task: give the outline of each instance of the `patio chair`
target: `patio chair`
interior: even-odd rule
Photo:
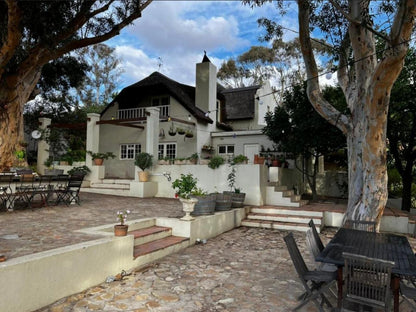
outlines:
[[[69,176],[67,184],[64,188],[56,190],[57,198],[57,204],[58,204],[63,201],[66,205],[70,205],[73,202],[78,203],[76,204],[80,205],[80,201],[79,194],[80,190],[84,177],[84,175],[73,175]]]
[[[400,282],[400,292],[402,296],[404,301],[406,301],[411,307],[412,305],[412,309],[416,310],[416,291],[414,278],[410,277],[411,278],[402,278]]]
[[[16,204],[16,202],[21,202],[29,208],[31,208],[32,191],[34,190],[35,177],[31,174],[23,174],[19,176],[20,182],[19,186],[16,186],[16,190],[14,194],[13,192],[12,199],[14,204]]]
[[[289,233],[284,239],[288,249],[289,253],[298,275],[306,292],[302,299],[301,303],[292,310],[295,311],[311,301],[316,305],[319,311],[323,312],[323,305],[326,303],[330,308],[332,306],[324,294],[336,280],[337,274],[336,272],[327,272],[318,270],[310,271],[306,265],[297,245],[292,233]],[[317,300],[321,297],[321,303]]]
[[[306,246],[307,244],[309,250],[312,257],[312,259],[315,264],[316,269],[324,271],[332,272],[337,271],[337,266],[336,266],[332,264],[319,262],[315,260],[317,258],[324,248],[322,243],[318,235],[318,241],[316,238],[313,232],[313,231],[312,227],[306,231]],[[322,249],[320,249],[320,246],[322,246]]]
[[[376,233],[376,222],[372,221],[365,221],[355,220],[351,220],[347,219],[344,225],[345,229],[346,228],[354,229],[363,231],[372,232]]]
[[[33,188],[29,197],[30,203],[32,203],[35,197],[39,196],[41,201],[44,206],[47,206],[47,202],[50,195],[52,191],[51,182],[52,176],[46,175],[40,175],[36,183],[35,181],[33,184]]]
[[[358,305],[359,311],[363,311],[364,306],[382,309],[386,311],[390,311],[392,302],[391,279],[392,269],[395,264],[394,262],[343,252],[344,262],[344,282],[342,304],[343,309],[354,306],[354,311],[358,311],[356,306]]]
[[[3,174],[1,175],[0,176],[0,208],[2,208],[6,211],[8,209],[11,203],[12,190],[10,186],[10,185],[13,180],[14,175],[8,174]]]

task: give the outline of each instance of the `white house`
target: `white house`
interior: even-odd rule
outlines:
[[[255,154],[260,152],[261,147],[272,149],[273,144],[261,131],[265,124],[264,117],[267,111],[273,111],[276,105],[269,82],[261,86],[232,89],[226,89],[217,83],[217,69],[205,55],[201,63],[196,64],[196,87],[179,83],[156,71],[142,80],[123,89],[103,111],[96,121],[98,127],[94,139],[87,139],[87,149],[102,152],[113,152],[117,158],[106,160],[105,177],[130,179],[134,178],[134,159],[136,154],[145,151],[157,156],[158,159],[166,158],[186,158],[195,153],[199,155],[201,159],[210,157],[214,154],[225,156],[243,154],[252,162]],[[178,134],[179,128],[193,134],[191,138]],[[171,135],[172,130],[176,131],[176,135]],[[157,118],[149,118],[150,114]]]

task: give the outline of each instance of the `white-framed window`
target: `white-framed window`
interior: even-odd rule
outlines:
[[[176,143],[160,143],[158,146],[158,159],[168,158],[171,159],[175,159],[176,157]]]
[[[136,155],[141,152],[141,145],[139,144],[121,144],[120,147],[120,159],[123,160],[131,160],[135,159]]]
[[[233,155],[234,153],[234,145],[218,145],[218,154],[221,155]]]

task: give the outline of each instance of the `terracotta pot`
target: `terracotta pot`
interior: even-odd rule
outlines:
[[[141,182],[147,182],[149,179],[149,175],[147,171],[139,171],[138,174],[140,183]]]
[[[105,159],[97,158],[93,160],[95,165],[98,166],[102,166],[104,160]]]
[[[128,225],[122,225],[118,224],[120,225],[115,225],[114,228],[114,232],[115,236],[126,236],[128,231]]]
[[[265,157],[258,157],[258,162],[256,163],[263,165],[265,160]]]

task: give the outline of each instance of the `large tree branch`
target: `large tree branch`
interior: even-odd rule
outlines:
[[[14,0],[5,0],[8,8],[8,15],[7,36],[3,44],[0,49],[0,77],[1,77],[7,64],[13,56],[20,42],[22,35],[20,24],[22,18],[22,14],[18,6],[18,2]]]
[[[141,16],[141,12],[154,0],[147,0],[140,8],[140,10],[135,11],[130,15],[119,23],[115,25],[112,29],[105,33],[101,35],[93,37],[76,40],[71,41],[64,45],[56,49],[48,49],[42,46],[38,46],[31,51],[31,56],[24,61],[19,68],[19,73],[24,76],[26,71],[29,71],[29,68],[43,65],[52,59],[55,59],[73,50],[91,45],[98,43],[103,42],[119,34],[122,29],[133,22],[133,21]],[[54,42],[53,45],[57,46],[59,42]]]
[[[350,129],[350,125],[348,117],[344,115],[327,102],[323,97],[319,87],[319,75],[317,66],[313,52],[309,29],[310,9],[308,0],[298,0],[299,37],[300,41],[301,49],[307,74],[307,91],[308,97],[315,110],[330,123],[340,129],[346,135]]]

